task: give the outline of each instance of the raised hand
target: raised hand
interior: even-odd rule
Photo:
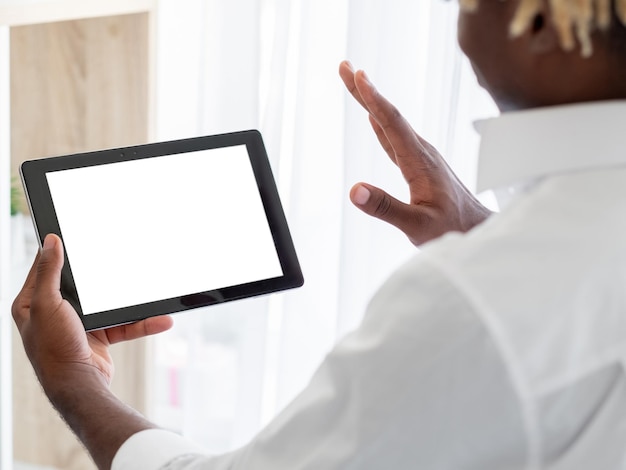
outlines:
[[[391,196],[383,190],[366,183],[356,183],[350,191],[351,201],[360,209],[370,215],[392,224],[406,234],[410,241],[417,246],[436,238],[450,231],[466,232],[489,217],[491,212],[481,204],[461,182],[434,147],[417,134],[397,109],[377,91],[363,71],[355,71],[349,62],[345,61],[340,64],[339,73],[347,89],[369,114],[370,123],[381,145],[391,160],[398,166],[409,186],[410,198],[409,203],[404,203]]]

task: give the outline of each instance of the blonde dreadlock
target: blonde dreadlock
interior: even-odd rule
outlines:
[[[591,34],[596,28],[605,31],[610,28],[612,17],[612,6],[614,5],[616,15],[620,22],[626,26],[626,0],[520,0],[520,4],[510,25],[510,33],[514,38],[520,35],[529,28],[535,17],[541,10],[545,1],[547,1],[552,11],[553,20],[559,34],[561,45],[565,50],[571,50],[575,48],[577,39],[581,46],[581,54],[586,57],[592,54],[592,47]],[[459,0],[462,8],[471,12],[477,8],[479,0]]]

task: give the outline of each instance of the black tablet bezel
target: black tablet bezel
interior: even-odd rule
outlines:
[[[261,134],[256,129],[237,132],[111,149],[26,161],[19,167],[22,181],[40,243],[48,233],[55,233],[63,239],[46,176],[48,172],[86,167],[240,145],[246,145],[251,165],[283,272],[282,276],[205,292],[197,292],[182,296],[85,315],[82,310],[71,271],[71,262],[66,255],[62,272],[61,291],[63,296],[76,310],[86,330],[98,329],[137,321],[153,316],[173,313],[229,301],[281,291],[302,286],[303,277]]]

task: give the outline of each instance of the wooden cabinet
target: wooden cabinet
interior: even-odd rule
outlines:
[[[0,470],[9,470],[13,460],[62,469],[84,469],[95,468],[83,449],[51,407],[39,387],[8,313],[12,299],[22,281],[23,272],[10,266],[11,241],[8,196],[11,175],[16,175],[19,164],[27,159],[141,143],[150,141],[152,89],[152,40],[156,1],[138,0],[38,0],[0,0],[0,192],[0,322]],[[146,410],[146,342],[115,346],[116,373],[113,388],[122,399],[140,410]]]

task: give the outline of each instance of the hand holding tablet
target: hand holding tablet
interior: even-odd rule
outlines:
[[[149,317],[302,286],[303,278],[261,136],[256,130],[181,140],[29,161],[22,163],[21,175],[40,241],[49,233],[56,233],[63,239],[66,257],[62,275],[62,295],[78,312],[87,330],[131,322]]]

